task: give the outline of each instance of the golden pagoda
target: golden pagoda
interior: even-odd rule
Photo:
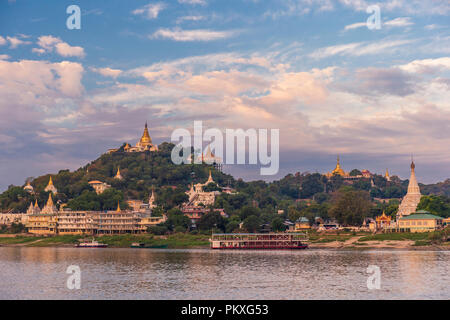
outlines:
[[[390,176],[388,170],[389,169],[386,169],[385,176],[385,177],[387,181],[391,181]]]
[[[116,212],[121,212],[120,205],[120,199],[118,202],[118,206],[117,207]]]
[[[335,168],[332,172],[332,175],[337,175],[344,176],[346,175],[345,171],[341,168],[340,163],[339,154],[337,157],[337,163]]]
[[[144,131],[141,138],[135,147],[131,147],[125,146],[128,147],[123,149],[127,152],[135,152],[152,151],[156,151],[158,150],[157,146],[152,143],[152,140],[149,134],[147,122],[146,121]]]

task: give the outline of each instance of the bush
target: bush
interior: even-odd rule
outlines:
[[[161,226],[157,225],[157,226],[148,227],[147,230],[148,233],[151,233],[155,235],[163,235],[167,233],[168,229],[166,226]]]
[[[176,226],[174,230],[176,233],[185,233],[187,230],[185,227],[181,226]]]

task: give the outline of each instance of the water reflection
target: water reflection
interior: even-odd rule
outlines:
[[[43,248],[5,247],[0,249],[0,267],[2,274],[0,285],[0,298],[7,299],[397,299],[450,298],[448,267],[450,253],[446,251],[339,251],[314,250],[294,251],[240,251],[108,249]],[[69,265],[79,265],[82,271],[82,290],[68,290],[65,285],[68,276],[65,272]],[[366,284],[366,267],[371,264],[380,266],[382,274],[381,290],[368,290]]]

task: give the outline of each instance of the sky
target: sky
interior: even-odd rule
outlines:
[[[245,179],[276,179],[295,172],[328,172],[334,168],[338,153],[345,171],[358,168],[381,174],[388,168],[391,174],[408,179],[410,161],[413,154],[419,182],[430,183],[450,178],[450,3],[445,0],[390,0],[382,2],[359,0],[195,0],[149,1],[139,0],[79,1],[50,1],[0,0],[0,192],[11,184],[22,185],[27,177],[57,172],[61,169],[75,169],[93,160],[110,148],[118,147],[125,141],[135,145],[147,120],[153,141],[158,144],[169,140],[175,128],[192,128],[194,120],[201,120],[206,128],[280,129],[280,170],[278,175],[261,177],[256,166],[226,166],[226,171]],[[81,10],[81,29],[68,29],[66,7],[77,3]],[[380,7],[380,29],[368,29],[366,22],[372,14],[366,11],[371,4]]]

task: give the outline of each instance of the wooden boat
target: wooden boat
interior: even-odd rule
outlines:
[[[300,233],[240,233],[232,233],[230,234],[212,234],[210,241],[211,245],[211,249],[232,249],[236,250],[243,249],[252,249],[275,250],[284,250],[288,249],[291,250],[306,249],[308,246],[308,238],[306,234]]]

